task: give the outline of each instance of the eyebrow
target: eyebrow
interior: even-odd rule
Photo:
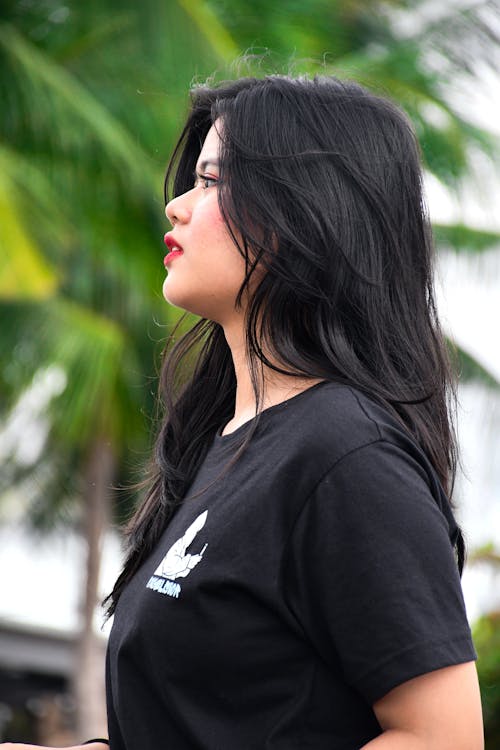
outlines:
[[[199,164],[197,164],[195,171],[195,175],[206,170],[208,165],[212,165],[213,166],[218,167],[219,163],[218,159],[214,158],[211,158],[204,160]]]

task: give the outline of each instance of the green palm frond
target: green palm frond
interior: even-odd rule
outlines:
[[[461,253],[474,255],[500,246],[500,232],[491,231],[476,229],[463,224],[444,225],[446,224],[433,224],[433,232],[437,246],[443,249],[451,249]]]
[[[135,21],[134,14],[130,12],[116,13],[102,19],[98,22],[93,23],[91,27],[85,32],[70,40],[57,53],[56,58],[59,63],[67,64],[87,55],[98,52],[107,45],[114,42],[116,35],[121,34],[127,30],[133,30]]]
[[[55,400],[51,418],[62,440],[74,445],[84,446],[89,436],[97,434],[109,435],[118,441],[132,432],[142,418],[139,413],[141,405],[141,364],[133,345],[129,340],[127,331],[114,321],[73,301],[56,297],[43,303],[3,305],[1,309],[2,319],[8,324],[0,342],[0,361],[6,362],[10,350],[12,360],[19,360],[17,370],[13,370],[17,388],[14,393],[29,386],[33,372],[57,364],[66,375],[67,384],[62,394]],[[20,358],[15,348],[25,339],[30,342],[30,349]]]
[[[15,200],[20,216],[29,217],[28,222],[25,217],[22,222],[24,227],[36,227],[38,239],[42,234],[49,244],[64,250],[75,239],[76,231],[63,208],[64,202],[67,192],[61,195],[47,175],[41,165],[27,155],[0,143],[0,175],[7,187],[8,194]]]
[[[199,33],[206,42],[222,60],[228,62],[238,57],[240,50],[225,26],[219,20],[217,15],[207,2],[200,0],[178,0],[178,4],[182,7],[195,25]]]
[[[19,78],[20,72],[37,92],[31,112],[31,120],[33,124],[40,122],[40,114],[44,115],[47,122],[51,122],[54,133],[63,133],[65,137],[77,142],[82,141],[77,124],[69,130],[60,128],[61,124],[58,120],[59,114],[73,115],[104,148],[108,158],[116,163],[118,167],[127,170],[127,178],[138,186],[149,188],[158,179],[150,163],[143,151],[132,139],[128,132],[118,120],[80,83],[76,77],[54,61],[38,47],[31,43],[12,26],[7,24],[0,24],[0,45],[13,64]],[[45,89],[47,97],[45,103],[42,93]],[[32,98],[28,95],[27,100],[29,105]],[[64,145],[64,141],[58,138],[60,145]]]
[[[440,64],[441,75],[449,78],[452,74],[477,76],[478,64],[484,64],[495,70],[500,62],[500,36],[498,22],[500,15],[500,5],[497,0],[479,0],[461,8],[452,3],[441,5],[441,11],[436,19],[427,21],[417,33],[412,36],[422,49],[441,53]],[[462,43],[465,38],[468,44]]]
[[[455,343],[449,342],[450,349],[457,366],[460,382],[470,382],[475,381],[480,383],[487,387],[493,388],[498,390],[500,387],[500,381],[487,367],[483,365],[463,348]]]
[[[93,434],[107,434],[113,408],[117,408],[114,397],[114,389],[119,369],[123,364],[123,353],[125,346],[125,333],[117,324],[101,315],[68,300],[56,299],[45,305],[44,335],[48,360],[61,366],[66,374],[68,385],[58,401],[57,410],[63,415],[64,431],[67,440],[74,444],[83,444]]]
[[[14,186],[8,178],[7,174],[0,171],[0,298],[5,300],[19,298],[44,299],[53,295],[58,284],[58,273],[47,261],[34,239],[30,236],[16,206]]]

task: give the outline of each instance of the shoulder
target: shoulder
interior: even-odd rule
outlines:
[[[390,506],[394,507],[396,497],[401,498],[404,510],[409,497],[426,496],[431,505],[445,516],[452,534],[456,528],[447,498],[428,457],[406,427],[386,408],[367,395],[353,387],[335,383],[325,383],[311,389],[291,407],[280,432],[285,449],[297,456],[304,471],[311,471],[315,478],[314,487],[327,489],[329,496],[333,486],[347,497],[351,497],[357,487],[361,508],[367,496],[390,499]]]
[[[374,401],[371,397],[353,387],[333,382],[325,382],[306,391],[298,398],[283,403],[281,423],[278,427],[277,421],[268,425],[272,429],[279,429],[284,440],[300,447],[308,455],[313,453],[318,456],[326,456],[330,467],[352,452],[380,441],[384,443],[392,443],[411,453],[419,453],[420,449],[404,426],[383,406]]]

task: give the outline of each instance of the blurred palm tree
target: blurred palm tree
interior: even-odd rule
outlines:
[[[478,73],[463,50],[474,50],[474,60],[492,65],[496,40],[487,14],[499,14],[496,2],[475,2],[470,11],[448,6],[446,17],[426,19],[424,3],[315,0],[286,0],[276,5],[263,0],[143,0],[139,7],[133,0],[76,2],[4,0],[0,21],[0,99],[3,103],[0,143],[0,307],[2,318],[0,345],[0,383],[4,416],[39,371],[56,363],[64,374],[66,386],[50,404],[50,431],[37,459],[24,467],[12,460],[5,470],[5,483],[34,475],[29,513],[37,525],[51,525],[56,517],[74,517],[75,506],[88,543],[87,586],[82,602],[82,631],[77,691],[81,714],[80,734],[99,732],[89,700],[95,680],[92,620],[96,604],[102,535],[111,515],[112,486],[131,484],[149,451],[157,348],[165,334],[154,323],[171,324],[173,316],[161,302],[163,209],[160,195],[164,164],[184,116],[189,86],[217,70],[219,77],[284,70],[346,74],[400,102],[412,117],[420,139],[427,169],[448,185],[455,188],[470,170],[471,153],[493,154],[494,139],[456,110],[448,89],[458,70],[472,81]],[[499,236],[460,226],[435,228],[438,244],[476,253],[499,242]],[[463,368],[487,376],[472,359],[463,357]],[[123,517],[126,498],[114,506]],[[250,49],[234,66],[228,63]]]
[[[216,38],[209,38],[178,3],[142,3],[140,9],[134,2],[122,2],[117,15],[114,2],[79,4],[11,2],[3,5],[0,29],[0,97],[4,107],[0,145],[1,276],[0,283],[2,325],[0,368],[4,415],[29,385],[34,374],[57,363],[67,385],[51,403],[49,435],[36,461],[25,465],[11,461],[5,468],[4,483],[20,482],[28,474],[36,478],[30,485],[29,515],[36,526],[49,528],[58,517],[78,523],[86,538],[88,549],[75,686],[79,716],[78,735],[103,733],[102,691],[96,691],[101,658],[92,624],[98,597],[98,580],[103,535],[110,518],[111,487],[131,483],[131,476],[148,453],[158,339],[166,334],[155,329],[153,321],[172,322],[161,301],[162,263],[162,175],[166,158],[186,106],[186,93],[197,69],[204,77],[221,62],[221,51]]]

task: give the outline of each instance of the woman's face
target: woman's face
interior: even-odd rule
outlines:
[[[241,311],[235,310],[235,301],[245,276],[245,261],[236,247],[222,218],[218,203],[219,155],[220,138],[218,132],[221,122],[216,122],[207,135],[197,162],[193,188],[169,202],[166,207],[166,215],[173,227],[172,231],[165,235],[165,242],[170,250],[164,261],[168,272],[163,287],[163,294],[166,300],[176,306],[224,325],[241,316]]]

